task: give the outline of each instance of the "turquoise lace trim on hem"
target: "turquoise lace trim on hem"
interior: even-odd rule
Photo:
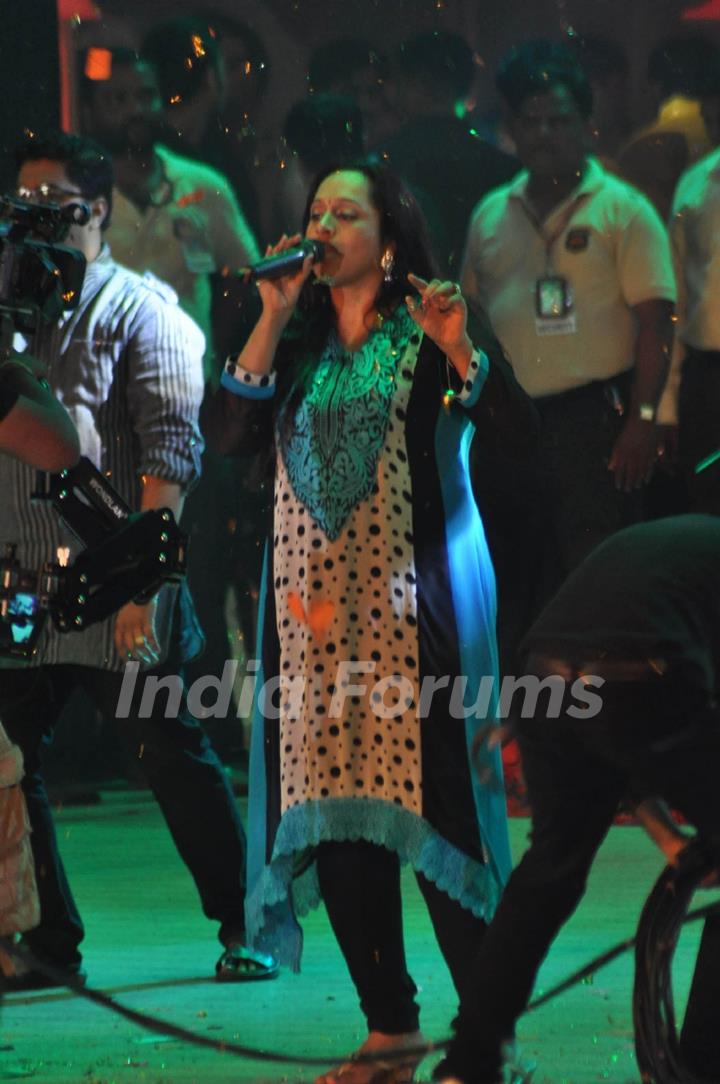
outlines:
[[[274,955],[283,966],[299,971],[302,943],[302,932],[296,919],[319,905],[321,898],[314,860],[298,877],[292,878],[296,862],[306,851],[322,842],[363,840],[384,846],[397,853],[402,864],[409,864],[475,915],[489,922],[499,901],[501,889],[490,867],[470,858],[447,841],[426,821],[401,807],[380,800],[347,798],[308,802],[291,808],[281,819],[270,864],[265,866],[260,880],[249,893],[246,903],[246,919],[249,942],[256,948]]]

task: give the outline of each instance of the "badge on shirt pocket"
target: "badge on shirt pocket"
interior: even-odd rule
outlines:
[[[587,250],[589,246],[590,234],[589,228],[581,227],[574,227],[568,231],[565,240],[565,248],[568,252],[575,253],[581,252]]]

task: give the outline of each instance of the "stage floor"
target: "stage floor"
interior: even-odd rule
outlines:
[[[157,807],[145,793],[106,794],[99,805],[59,810],[58,829],[68,873],[86,923],[85,960],[90,983],[134,1009],[164,1018],[209,1038],[297,1054],[338,1058],[362,1041],[362,1025],[352,989],[322,909],[306,919],[303,973],[264,982],[225,986],[212,981],[213,967],[220,950],[211,924],[203,918],[192,883],[175,852]],[[318,1069],[242,1060],[232,1055],[161,1039],[71,993],[57,991],[8,997],[1,1018],[0,1079],[31,1078],[43,1084],[198,1084],[312,1081]],[[524,1053],[539,1062],[532,1084],[584,1084],[637,1082],[630,1017],[631,959],[627,956],[523,1021],[520,1033]],[[585,901],[553,947],[537,984],[544,989],[633,931],[644,898],[663,863],[639,828],[615,827],[599,854]],[[453,992],[412,875],[405,873],[406,933],[410,968],[420,990],[423,1030],[434,1040],[446,1035],[454,1007]],[[676,956],[676,999],[682,1009],[697,941],[695,928],[682,937]],[[510,821],[515,857],[523,851],[528,821]],[[429,1057],[418,1072],[420,1080],[429,1080],[433,1062]]]

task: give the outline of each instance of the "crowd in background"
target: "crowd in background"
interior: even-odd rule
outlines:
[[[427,221],[439,273],[459,279],[474,207],[489,193],[512,180],[522,167],[506,109],[470,100],[477,57],[462,36],[443,32],[413,33],[390,52],[368,39],[346,38],[323,43],[308,59],[307,95],[289,110],[279,135],[257,130],[255,119],[273,73],[264,44],[253,28],[225,15],[176,18],[152,28],[135,50],[89,45],[77,58],[79,127],[112,151],[116,172],[115,208],[107,239],[118,261],[169,283],[206,335],[205,374],[208,389],[216,383],[224,357],[240,346],[257,310],[251,291],[220,275],[221,268],[249,264],[268,243],[299,228],[308,183],[323,167],[371,157],[397,170],[418,200]],[[633,131],[628,108],[629,63],[621,45],[609,39],[574,34],[556,45],[567,62],[579,64],[586,74],[593,102],[583,114],[583,145],[605,171],[624,179],[646,195],[665,224],[670,222],[673,197],[682,174],[713,147],[712,113],[718,49],[702,37],[685,35],[659,42],[648,57],[647,74],[658,109],[653,122]],[[261,466],[250,462],[242,473],[206,452],[203,480],[191,497],[185,516],[193,539],[191,583],[209,644],[196,672],[221,674],[230,648],[251,657],[266,501]],[[532,526],[544,522],[536,465],[510,463],[498,448],[474,453],[475,482],[500,581],[500,643],[509,668],[514,645],[538,603],[537,580],[545,575],[527,546]],[[712,467],[699,476],[677,467],[676,393],[664,412],[672,427],[657,430],[661,459],[642,495],[645,515],[656,516],[688,508],[688,489],[713,489]],[[236,727],[216,734],[226,756],[238,755],[242,741]],[[548,387],[525,387],[537,400],[566,388],[552,381]],[[680,351],[677,347],[670,385],[678,392]],[[625,357],[601,375],[632,366],[633,357]],[[677,278],[684,272],[677,261],[681,224],[674,229]],[[590,547],[590,533],[564,572]],[[517,368],[512,343],[499,334],[504,348]],[[213,555],[227,553],[220,576]],[[661,298],[674,302],[674,292],[663,284]],[[701,446],[694,463],[713,450]],[[647,249],[646,256],[657,264],[658,252]]]
[[[695,757],[711,766],[718,740],[703,720],[717,705],[717,580],[720,498],[720,279],[720,46],[688,34],[660,41],[647,58],[657,114],[637,130],[627,119],[628,62],[617,42],[575,34],[516,45],[494,73],[501,107],[469,101],[478,57],[459,34],[414,32],[388,52],[366,39],[328,40],[309,57],[306,96],[289,110],[271,153],[253,118],[273,73],[261,38],[231,17],[178,17],[151,28],[137,48],[88,43],[77,57],[77,133],[28,133],[16,153],[16,195],[32,203],[83,204],[65,238],[87,261],[78,306],[28,334],[11,366],[39,366],[76,427],[80,446],[137,512],[169,508],[191,535],[188,583],[127,604],[96,627],[65,636],[48,626],[29,665],[0,659],[0,719],[21,753],[41,916],[23,938],[42,967],[5,978],[9,991],[48,987],[48,964],[84,983],[83,924],[62,862],[44,777],[43,750],[78,692],[118,731],[133,766],[151,788],[223,947],[214,974],[223,983],[273,978],[283,964],[298,967],[302,940],[296,916],[323,899],[361,1002],[376,1068],[353,1058],[315,1084],[410,1084],[418,1061],[419,1013],[403,950],[400,862],[412,864],[461,1002],[455,1040],[434,1078],[450,1084],[496,1084],[502,1052],[553,935],[581,898],[588,869],[620,801],[667,798],[710,840],[716,837],[713,774],[689,785]],[[608,680],[595,746],[577,756],[575,721],[542,730],[542,709],[519,731],[534,818],[531,848],[512,877],[499,751],[476,741],[504,710],[480,695],[483,681],[515,674]],[[277,717],[255,692],[247,842],[224,761],[243,759],[242,705],[217,696],[210,741],[188,682],[225,682],[229,659],[237,653],[280,687]],[[67,543],[64,525],[35,499],[35,471],[0,458],[4,536],[34,565]],[[682,1039],[686,1059],[709,1081],[720,1074],[706,1019],[717,1003],[718,928],[709,920]],[[249,285],[247,269],[265,255],[282,255],[304,235],[322,245],[295,273]],[[391,715],[383,695],[340,677],[342,665],[396,684]],[[686,839],[649,808],[638,814],[668,833],[671,862]],[[446,690],[454,687],[423,708],[426,678]],[[299,707],[280,678],[304,678]],[[654,739],[658,720],[685,753]],[[89,746],[75,717],[72,753]],[[382,1058],[399,1043],[404,1057],[391,1065]]]
[[[281,939],[262,941],[264,925],[297,934],[294,913],[281,913],[317,857],[320,887],[368,1017],[369,1033],[418,1041],[417,1009],[398,930],[383,901],[399,894],[399,865],[380,871],[392,849],[415,866],[459,994],[468,995],[467,944],[481,938],[509,868],[504,802],[481,787],[468,765],[473,722],[453,729],[446,702],[418,740],[414,692],[401,712],[408,729],[403,753],[387,754],[369,702],[354,696],[340,727],[322,697],[336,694],[332,681],[303,701],[304,728],[255,730],[248,900],[244,836],[226,773],[182,692],[174,709],[144,711],[145,691],[122,717],[116,710],[128,661],[145,665],[140,686],[178,676],[222,679],[239,640],[245,661],[254,658],[259,609],[262,673],[307,669],[310,679],[345,656],[378,659],[393,674],[404,665],[428,674],[495,673],[494,584],[476,505],[481,514],[498,582],[500,673],[520,673],[519,644],[542,609],[599,544],[629,525],[683,511],[720,512],[720,322],[716,314],[720,146],[720,50],[700,36],[665,39],[650,52],[647,73],[656,93],[657,116],[635,131],[627,120],[627,61],[616,42],[576,35],[518,45],[500,63],[495,79],[503,111],[468,103],[477,58],[462,36],[440,32],[412,33],[390,53],[360,38],[328,41],[309,58],[306,97],[290,108],[271,158],[253,116],[273,71],[254,30],[228,17],[180,17],[152,28],[137,49],[90,44],[77,56],[77,135],[29,135],[17,155],[17,193],[23,200],[87,203],[87,221],[74,222],[67,239],[88,261],[78,309],[37,332],[31,344],[78,429],[81,444],[139,511],[169,506],[191,534],[189,588],[125,607],[95,630],[64,638],[49,631],[30,670],[8,665],[0,679],[0,716],[22,753],[43,915],[26,939],[39,956],[81,977],[83,925],[62,867],[40,755],[70,697],[81,690],[119,730],[156,797],[223,945],[215,973],[222,982],[271,977],[297,955]],[[6,531],[38,559],[62,542],[59,523],[31,504],[33,476],[0,463]],[[259,287],[261,303],[242,272],[266,253],[281,253],[304,232],[325,246],[318,268]],[[226,759],[243,754],[238,706],[229,699],[214,734]],[[356,933],[378,901],[377,938],[388,936],[388,952]],[[453,883],[439,871],[448,854],[463,856]],[[437,860],[406,830],[416,817]],[[473,900],[460,895],[467,869],[478,879]],[[478,429],[469,453],[474,497],[466,480],[470,425]],[[261,556],[268,536],[267,577],[261,589]],[[478,920],[464,935],[456,911]],[[337,484],[344,451],[354,465]],[[391,960],[392,992],[379,961]],[[410,1059],[393,1078],[412,1079]],[[41,974],[14,985],[48,984]]]

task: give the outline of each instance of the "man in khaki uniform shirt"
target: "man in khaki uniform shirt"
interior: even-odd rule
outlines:
[[[525,171],[481,200],[472,217],[462,275],[463,293],[487,313],[524,389],[533,397],[543,422],[539,465],[543,499],[541,568],[532,562],[540,547],[534,537],[527,573],[541,578],[539,605],[602,538],[640,517],[640,492],[652,471],[657,448],[656,409],[666,378],[675,286],[668,241],[662,223],[646,198],[610,174],[586,154],[588,118],[593,104],[589,84],[573,58],[561,47],[537,42],[510,55],[496,81],[509,107],[511,130]]]

